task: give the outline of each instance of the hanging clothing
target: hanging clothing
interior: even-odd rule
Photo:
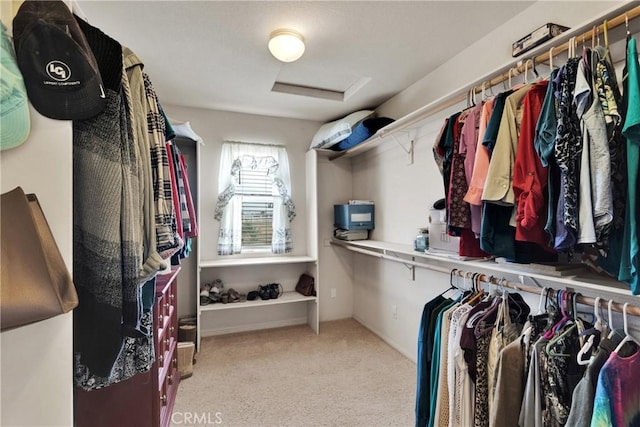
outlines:
[[[624,93],[627,107],[623,133],[627,140],[627,155],[628,191],[621,262],[618,279],[627,283],[634,295],[640,295],[640,198],[638,194],[640,187],[639,179],[640,157],[640,74],[638,62],[638,55],[635,38],[631,38],[628,42],[627,48],[626,69],[627,76]]]
[[[578,329],[576,324],[567,324],[555,334],[559,338],[551,338],[550,342],[545,346],[545,350],[540,353],[540,363],[542,367],[542,388],[544,401],[542,417],[544,427],[564,426],[570,411],[572,394],[585,369],[577,363],[576,356],[581,346],[578,337]]]
[[[103,112],[92,118],[73,122],[73,165],[74,213],[74,283],[78,292],[79,304],[74,313],[74,373],[76,385],[88,390],[110,385],[109,377],[123,347],[124,336],[135,337],[148,332],[141,323],[142,309],[139,278],[142,265],[142,251],[141,209],[135,145],[131,141],[132,130],[127,120],[126,105],[123,84],[124,69],[121,45],[98,29],[78,18],[79,24],[96,58],[103,79],[107,106]]]
[[[611,177],[611,162],[606,123],[599,97],[594,93],[591,99],[591,105],[582,117],[587,132],[590,169],[590,192],[592,196],[592,209],[595,232],[595,242],[603,242],[607,239],[613,218],[613,201]],[[598,59],[596,50],[592,54],[591,64],[593,68]],[[595,89],[595,71],[591,78],[591,84]]]
[[[544,229],[548,237],[548,241],[547,246],[553,247],[555,240],[555,224],[560,182],[560,172],[555,159],[554,149],[557,131],[556,100],[554,93],[556,79],[558,74],[558,69],[553,69],[550,75],[550,82],[547,87],[542,109],[536,125],[536,130],[534,142],[535,149],[538,154],[542,167],[547,167],[547,200],[546,221]]]
[[[624,226],[626,213],[627,191],[626,140],[621,132],[624,124],[624,118],[622,113],[623,103],[619,87],[615,78],[615,71],[608,57],[602,55],[596,66],[595,81],[594,85],[600,101],[605,118],[607,129],[607,135],[609,143],[611,182],[612,186],[613,216],[612,225],[607,234],[603,235],[603,241],[599,243],[600,252],[598,262],[601,268],[614,277],[618,277],[624,236]]]
[[[176,168],[175,158],[172,144],[168,142],[165,145],[167,155],[169,170],[169,174],[168,178],[171,188],[173,212],[175,213],[175,223],[173,227],[175,228],[177,236],[181,241],[184,241],[184,236],[182,216],[183,212],[181,208],[181,193],[179,185],[179,180]]]
[[[591,424],[595,394],[599,373],[611,354],[620,342],[622,338],[619,334],[613,334],[612,339],[606,338],[600,340],[594,353],[591,357],[589,364],[582,378],[574,390],[572,397],[572,403],[569,415],[566,423],[566,427],[589,427]]]
[[[434,355],[432,359],[435,363],[432,362],[432,371],[431,375],[432,383],[432,388],[435,392],[431,396],[430,415],[429,426],[433,426],[448,425],[449,407],[449,398],[447,384],[448,368],[448,340],[451,315],[459,305],[457,302],[453,302],[439,313],[436,323],[436,329],[437,333],[434,342]]]
[[[505,99],[505,104],[496,139],[495,147],[492,154],[486,182],[481,200],[510,206],[515,205],[515,197],[513,193],[513,167],[518,144],[519,135],[522,118],[522,101],[531,88],[529,84],[514,92]]]
[[[489,425],[492,427],[498,427],[517,426],[524,393],[525,382],[524,380],[526,356],[522,341],[529,338],[522,337],[513,341],[504,347],[500,353],[496,363],[495,378],[496,378],[492,404],[490,410]],[[529,327],[527,334],[531,334],[531,328]],[[524,329],[527,330],[528,325],[524,324]]]
[[[442,174],[443,178],[445,199],[448,198],[450,186],[452,158],[453,152],[453,143],[454,145],[453,136],[454,128],[456,124],[456,120],[460,113],[460,111],[450,116],[446,121],[446,126],[438,143],[438,151],[445,154],[442,161]],[[445,200],[447,208],[447,218],[449,218],[448,205],[449,207],[448,200]]]
[[[482,202],[481,198],[490,161],[490,154],[488,150],[482,143],[493,109],[495,98],[491,98],[485,102],[482,108],[479,124],[472,175],[469,184],[469,188],[463,200],[470,204],[472,230],[476,236],[480,235],[481,230]]]
[[[179,165],[182,173],[184,184],[186,200],[187,212],[189,218],[190,230],[184,234],[191,239],[198,236],[198,231],[197,220],[190,186],[189,181],[187,170],[187,166],[186,162],[182,153],[178,149],[179,157]]]
[[[158,99],[148,74],[142,73],[147,103],[147,129],[151,150],[152,171],[154,178],[154,194],[156,225],[156,231],[158,251],[162,258],[166,260],[179,251],[183,243],[179,237],[177,231],[176,215],[172,204],[173,196],[171,180],[171,173],[169,167],[169,160],[165,144],[166,123],[161,113]]]
[[[576,238],[578,244],[592,244],[596,242],[596,235],[593,215],[592,192],[590,174],[591,165],[590,144],[590,136],[587,126],[587,122],[584,116],[588,107],[591,102],[591,88],[590,83],[587,79],[584,60],[580,60],[578,63],[575,86],[573,94],[573,101],[577,117],[579,121],[582,141],[580,164],[578,187],[578,226]]]
[[[465,303],[459,306],[452,314],[448,343],[449,347],[448,352],[448,374],[449,413],[448,418],[450,427],[463,427],[461,410],[462,406],[462,398],[464,385],[461,373],[466,370],[466,367],[460,346],[460,339],[463,326],[466,321],[468,313],[473,307]]]
[[[544,427],[542,413],[544,396],[543,391],[541,386],[543,377],[540,356],[548,340],[542,336],[531,346],[531,352],[527,378],[526,380],[519,420],[518,427]]]
[[[452,131],[451,176],[449,190],[447,199],[448,211],[447,219],[449,234],[456,236],[462,235],[462,229],[471,229],[471,220],[469,206],[463,199],[468,189],[466,177],[464,152],[460,151],[462,136],[462,131],[472,109],[466,109],[456,117]]]
[[[606,426],[615,427],[636,427],[640,425],[640,383],[637,376],[640,371],[640,352],[637,348],[635,353],[625,358],[613,351],[599,373],[595,396],[591,426],[596,427]]]
[[[517,205],[515,240],[537,243],[542,248],[548,248],[548,237],[543,229],[546,222],[546,208],[548,204],[547,189],[548,171],[543,165],[535,150],[534,140],[535,136],[535,126],[540,115],[549,85],[549,81],[543,81],[534,85],[525,96],[523,100],[522,121],[513,172],[513,183],[514,195]]]
[[[416,417],[416,427],[424,427],[428,426],[430,418],[431,386],[431,365],[433,354],[433,348],[435,328],[435,321],[439,312],[447,304],[451,301],[439,295],[425,304],[423,311],[419,329],[417,357],[417,384],[415,409]]]
[[[156,223],[151,154],[151,149],[147,127],[147,106],[146,97],[142,74],[143,65],[140,59],[128,48],[123,46],[123,59],[126,70],[126,77],[130,88],[131,98],[131,107],[127,109],[128,117],[133,130],[132,135],[134,143],[138,146],[140,161],[138,173],[142,198],[143,228],[144,234],[143,251],[143,263],[140,274],[141,280],[148,280],[158,272],[166,268],[166,264],[158,252],[157,244]]]
[[[559,73],[560,81],[560,95],[559,100],[557,133],[555,147],[555,157],[561,172],[561,191],[558,204],[557,224],[555,249],[562,252],[571,251],[577,240],[578,226],[578,188],[582,142],[576,110],[572,101],[572,96],[575,86],[577,70],[580,58],[570,58]]]
[[[483,194],[483,213],[480,242],[481,249],[491,254],[520,262],[547,261],[556,261],[555,254],[548,252],[537,245],[524,242],[519,245],[515,238],[516,230],[516,212],[513,206],[515,199],[511,172],[513,167],[518,146],[519,130],[522,118],[522,101],[532,86],[528,85],[518,90],[506,98],[504,112],[501,118],[500,126],[497,138],[495,153],[491,158],[487,180]]]

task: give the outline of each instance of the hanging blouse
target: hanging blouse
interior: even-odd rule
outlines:
[[[640,383],[637,378],[640,371],[640,351],[636,350],[635,354],[624,358],[615,352],[611,355],[600,371],[595,396],[593,414],[590,426],[598,427],[602,426],[619,427],[636,426],[640,415]]]
[[[578,64],[575,87],[573,97],[576,114],[579,120],[582,140],[581,154],[578,187],[578,230],[576,238],[578,244],[592,244],[596,242],[595,227],[593,217],[593,210],[590,171],[592,167],[591,163],[590,148],[590,136],[587,127],[585,115],[587,109],[590,103],[591,95],[591,88],[586,75],[585,60],[580,60]]]
[[[618,85],[616,81],[613,66],[606,58],[601,58],[596,67],[595,88],[601,103],[607,126],[611,167],[611,174],[613,209],[613,222],[608,234],[604,235],[600,245],[601,250],[598,261],[598,265],[614,277],[618,277],[622,255],[622,248],[624,236],[624,226],[626,214],[627,192],[626,138],[622,135],[622,129],[624,122],[622,115],[622,99]]]
[[[569,415],[573,391],[577,385],[584,372],[584,366],[578,365],[576,356],[581,346],[578,336],[579,331],[576,324],[567,324],[555,334],[559,338],[551,338],[551,344],[540,355],[543,366],[542,388],[544,397],[543,414],[544,427],[564,426]]]
[[[519,258],[516,252],[515,239],[515,210],[513,206],[515,201],[512,185],[512,170],[516,152],[519,129],[521,122],[521,102],[529,89],[529,85],[514,92],[505,98],[503,112],[500,117],[500,123],[495,138],[495,144],[482,197],[484,201],[480,241],[481,249],[495,256],[504,257],[510,260],[515,260]],[[492,139],[489,127],[485,135],[485,142]],[[489,125],[491,126],[497,111],[497,101]]]
[[[432,400],[435,400],[435,406],[431,420],[430,425],[436,426],[449,425],[449,397],[448,377],[454,373],[449,372],[449,339],[450,335],[449,333],[451,325],[453,313],[459,308],[460,304],[456,303],[447,310],[442,313],[442,318],[440,330],[440,352],[438,376],[436,393],[432,396]]]
[[[469,184],[469,188],[463,200],[470,204],[472,231],[478,236],[481,230],[482,202],[481,197],[485,182],[490,160],[490,154],[487,148],[482,144],[488,123],[492,113],[495,100],[495,98],[491,98],[484,103],[479,121],[478,136],[473,167],[472,174]]]
[[[531,328],[527,328],[529,324],[525,324],[524,329],[526,331],[521,338],[513,341],[504,347],[499,354],[496,364],[495,376],[496,378],[492,404],[490,408],[490,419],[489,423],[490,427],[513,426],[517,426],[524,392],[525,356],[523,345],[523,340],[528,339],[524,334],[531,334]]]
[[[621,101],[621,96],[612,65],[604,56],[597,59],[594,86],[604,116],[607,129],[607,137],[609,144],[609,149],[613,212],[613,230],[621,230],[624,226],[627,184],[626,175],[626,142],[622,134],[623,119],[618,108]],[[603,236],[604,245],[606,249],[606,236]]]
[[[461,131],[459,153],[464,159],[465,176],[468,187],[471,182],[475,160],[478,141],[478,137],[480,129],[480,123],[481,113],[484,105],[480,104],[470,109]]]
[[[599,374],[603,366],[608,359],[610,355],[622,339],[618,334],[613,334],[612,339],[605,338],[600,340],[594,353],[591,355],[589,363],[582,378],[574,390],[572,397],[572,403],[566,427],[589,427],[591,423],[596,388]]]
[[[523,99],[523,106],[521,130],[514,164],[513,181],[514,196],[517,204],[516,225],[516,240],[533,242],[544,248],[548,247],[548,237],[543,229],[546,222],[546,211],[548,203],[546,192],[548,173],[547,168],[543,167],[540,157],[536,153],[534,143],[535,127],[543,105],[549,82],[544,81],[535,84]]]
[[[186,195],[187,210],[189,215],[191,228],[190,230],[185,236],[192,238],[198,236],[198,231],[197,220],[190,186],[189,181],[186,162],[182,153],[179,151],[179,157],[180,167],[183,176]]]
[[[564,67],[564,72],[561,74],[557,132],[555,148],[555,157],[561,172],[561,194],[558,210],[562,214],[556,216],[565,228],[566,233],[556,235],[555,249],[559,251],[570,251],[575,244],[578,231],[578,193],[580,162],[582,147],[582,140],[576,110],[572,101],[572,95],[574,91],[579,58],[570,58]]]
[[[485,201],[512,206],[516,203],[513,191],[513,166],[517,149],[519,132],[522,119],[522,101],[532,86],[526,85],[516,91],[505,99],[505,105],[496,139],[495,149],[493,151],[482,198]]]
[[[448,372],[449,414],[449,426],[454,427],[463,427],[462,420],[462,391],[464,387],[462,372],[466,371],[466,366],[460,345],[461,332],[469,311],[472,307],[468,304],[462,304],[453,312],[450,327],[448,345],[449,345]]]
[[[623,133],[627,140],[627,160],[628,182],[627,203],[624,232],[623,248],[618,279],[627,282],[635,296],[640,294],[640,210],[638,206],[640,186],[638,180],[640,175],[639,171],[640,165],[640,74],[638,60],[638,55],[635,38],[631,38],[628,43],[627,50],[626,70],[627,76],[624,94],[627,101],[626,115]]]
[[[548,237],[548,246],[553,247],[555,239],[555,217],[557,206],[559,191],[559,170],[555,161],[554,152],[556,134],[557,130],[556,99],[554,94],[554,90],[558,73],[558,68],[551,71],[550,80],[545,96],[542,109],[536,125],[536,132],[534,142],[535,149],[540,159],[542,166],[547,168],[547,204],[546,221],[544,229]]]
[[[122,46],[123,54],[123,62],[126,69],[126,79],[130,88],[131,107],[126,109],[132,128],[132,137],[135,144],[139,147],[140,163],[138,173],[140,180],[141,190],[143,237],[143,264],[141,270],[141,280],[147,280],[154,276],[157,272],[166,268],[166,263],[158,253],[154,195],[151,155],[151,149],[147,127],[147,103],[142,73],[143,63],[129,48]]]
[[[600,98],[595,94],[593,95],[591,105],[584,115],[583,120],[588,138],[590,183],[590,190],[592,197],[592,210],[596,241],[601,247],[609,232],[613,218],[613,202],[611,182],[611,164],[605,117],[600,102]],[[597,59],[597,55],[592,53],[593,63]]]
[[[449,191],[447,199],[447,203],[449,208],[449,214],[447,218],[449,227],[449,232],[451,235],[458,236],[462,234],[462,229],[467,229],[471,227],[469,205],[463,199],[468,187],[466,178],[464,154],[460,152],[461,138],[461,132],[469,115],[470,110],[468,109],[460,113],[455,120],[452,130],[452,149],[451,172]]]
[[[541,336],[531,347],[531,352],[527,376],[518,425],[521,427],[544,427],[542,416],[543,400],[542,380],[543,376],[543,367],[540,359],[540,355],[548,340]]]

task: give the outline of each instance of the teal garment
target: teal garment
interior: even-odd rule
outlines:
[[[169,119],[161,105],[158,102],[159,111],[160,113],[163,117],[165,121],[165,140],[167,141],[171,141],[176,138],[176,133]]]
[[[640,294],[640,283],[639,279],[640,267],[640,238],[638,224],[640,213],[638,206],[638,183],[640,155],[640,78],[636,40],[632,37],[628,43],[627,48],[626,69],[627,77],[625,81],[626,117],[622,133],[627,138],[627,147],[628,195],[625,220],[623,247],[618,279],[627,283],[631,288],[632,293],[636,295]]]
[[[432,315],[438,312],[440,306],[451,300],[445,299],[442,295],[438,295],[433,299],[425,304],[423,311],[419,329],[417,355],[417,382],[415,412],[415,427],[425,427],[428,425],[430,416],[431,386],[430,376],[431,372],[431,362],[433,342],[433,333],[435,330],[435,316]]]
[[[501,120],[504,110],[506,98],[513,93],[513,90],[508,90],[495,96],[494,106],[487,125],[482,143],[487,149],[491,155],[495,146],[500,125]]]
[[[436,320],[435,327],[434,343],[432,353],[430,383],[431,392],[430,401],[430,415],[428,425],[428,427],[434,427],[434,421],[438,395],[438,384],[440,361],[440,353],[442,340],[441,339],[441,330],[443,314],[454,305],[457,304],[457,301],[448,300],[446,305],[443,306],[438,313]]]
[[[556,102],[554,92],[554,84],[552,83],[558,73],[558,69],[554,69],[549,78],[550,82],[547,87],[541,111],[536,125],[534,142],[534,146],[543,166],[548,168],[550,159],[554,157],[555,140],[557,131]]]

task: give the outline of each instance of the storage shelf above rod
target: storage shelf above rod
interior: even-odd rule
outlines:
[[[559,286],[579,290],[586,290],[598,295],[608,294],[620,299],[636,304],[640,299],[632,295],[629,288],[623,283],[591,272],[586,269],[582,270],[575,274],[558,277],[540,273],[518,270],[519,263],[510,268],[509,263],[504,264],[491,260],[480,261],[476,260],[464,260],[454,255],[436,255],[415,251],[411,245],[392,243],[372,240],[350,241],[342,241],[334,238],[331,242],[332,245],[341,247],[354,252],[374,257],[449,274],[452,269],[456,268],[475,271],[490,275],[497,273],[521,276],[552,283]]]

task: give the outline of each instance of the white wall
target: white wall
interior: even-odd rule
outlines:
[[[345,159],[331,162],[324,156],[319,156],[318,161],[318,230],[320,270],[320,276],[322,283],[320,290],[320,320],[325,321],[351,317],[353,312],[353,300],[352,267],[353,259],[350,252],[342,254],[336,252],[334,247],[329,246],[328,241],[333,237],[333,204],[346,204],[350,198],[365,198],[354,194],[352,187],[353,178],[350,161]],[[335,289],[335,298],[331,297],[331,289]]]
[[[354,197],[370,199],[376,201],[376,229],[372,234],[372,239],[408,244],[412,243],[418,227],[426,226],[429,206],[444,195],[443,184],[431,151],[438,132],[446,116],[464,107],[460,104],[430,118],[419,132],[416,143],[414,164],[408,165],[408,158],[404,151],[393,142],[388,142],[365,154],[354,158],[352,162]],[[511,43],[543,23],[552,22],[575,27],[622,2],[542,2],[536,3],[519,15],[445,63],[436,70],[380,107],[378,114],[398,118],[449,93],[465,86],[494,70],[513,63],[510,53]],[[449,275],[416,268],[416,281],[411,280],[410,272],[403,265],[358,254],[349,254],[354,260],[352,267],[353,289],[353,316],[404,354],[415,360],[417,345],[417,335],[423,304],[449,286]],[[397,320],[392,317],[392,305],[397,307]],[[334,248],[342,256],[348,256],[344,249]],[[527,296],[529,300],[537,304],[535,297]]]
[[[1,425],[6,426],[70,426],[73,422],[72,312],[47,320],[0,333],[1,359],[0,381],[1,385]],[[27,141],[18,147],[0,152],[1,193],[5,193],[20,185],[26,193],[36,194],[67,266],[72,272],[72,135],[71,122],[47,119],[31,109],[31,132]]]

